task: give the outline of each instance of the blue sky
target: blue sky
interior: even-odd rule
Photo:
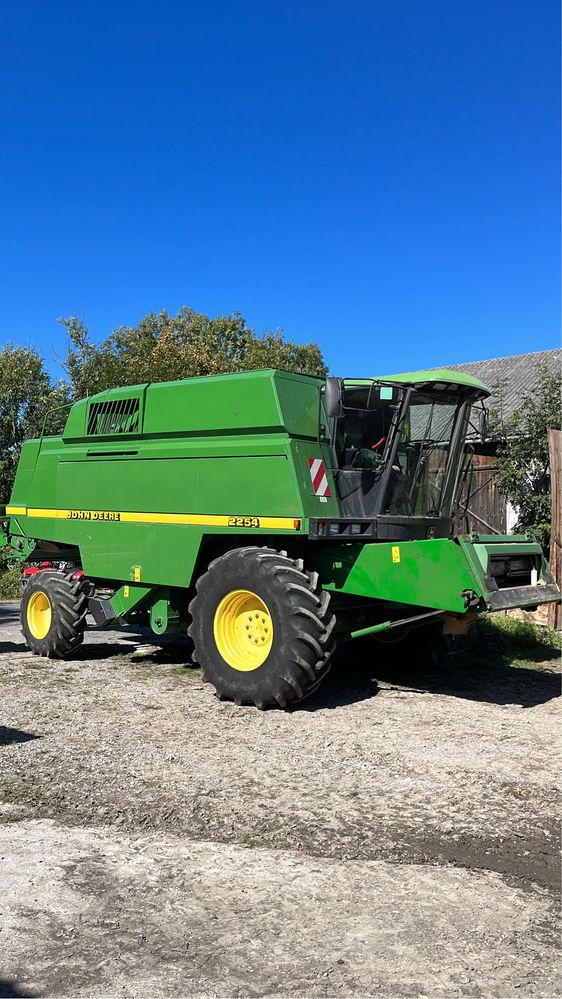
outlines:
[[[176,310],[183,304],[213,315],[239,310],[256,329],[281,327],[295,340],[317,339],[334,374],[374,374],[549,348],[559,344],[559,14],[556,0],[473,0],[455,5],[448,0],[345,0],[216,0],[212,2],[43,2],[3,5],[0,57],[2,116],[0,170],[1,340],[34,345],[48,357],[65,347],[57,316],[82,315],[98,340],[120,324],[135,324],[148,310]]]

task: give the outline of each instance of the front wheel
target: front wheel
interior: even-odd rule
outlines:
[[[240,704],[253,704],[260,708],[277,705],[282,708],[301,699],[314,691],[328,671],[334,646],[332,634],[336,618],[328,613],[329,595],[319,587],[317,573],[305,573],[301,560],[293,560],[284,553],[267,548],[249,547],[230,551],[213,561],[196,583],[196,594],[189,607],[192,622],[189,632],[194,644],[194,658],[201,665],[204,679],[212,683],[219,698],[229,698]]]
[[[87,608],[87,599],[83,589],[82,580],[72,580],[61,572],[54,570],[42,570],[34,575],[25,585],[21,601],[21,620],[22,632],[27,645],[37,655],[52,658],[64,658],[76,651],[83,641]]]

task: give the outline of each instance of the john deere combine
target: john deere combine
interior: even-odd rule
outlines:
[[[399,375],[383,379],[317,379],[273,370],[114,389],[73,404],[61,436],[27,441],[22,451],[10,504],[1,510],[3,539],[23,565],[22,626],[26,642],[37,656],[70,656],[82,642],[88,611],[97,626],[115,623],[148,623],[156,634],[187,629],[194,643],[194,657],[219,695],[245,704],[286,706],[314,690],[327,673],[336,641],[391,630],[402,636],[415,628],[459,633],[482,611],[534,606],[560,597],[538,545],[530,537],[463,534],[458,500],[471,464],[466,442],[471,408],[488,395],[487,388],[471,377],[443,370]]]

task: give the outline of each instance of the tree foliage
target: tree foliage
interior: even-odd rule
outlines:
[[[22,442],[45,433],[59,433],[66,413],[50,411],[67,402],[116,386],[270,367],[278,367],[306,374],[325,376],[327,370],[317,343],[297,344],[284,337],[282,332],[258,334],[248,326],[240,313],[213,318],[184,307],[174,317],[165,312],[147,314],[135,327],[120,326],[100,344],[94,343],[84,322],[75,316],[60,320],[68,334],[68,346],[64,366],[69,380],[53,383],[42,359],[35,350],[6,344],[0,351],[0,503],[9,500]]]
[[[547,552],[550,544],[550,470],[548,440],[548,429],[561,429],[561,402],[562,378],[560,374],[553,374],[543,365],[537,382],[532,391],[524,394],[520,408],[503,424],[501,431],[502,441],[498,450],[498,485],[518,511],[516,530],[531,532]]]
[[[259,335],[248,326],[240,313],[212,318],[183,306],[175,317],[165,312],[147,314],[136,327],[120,326],[99,345],[93,344],[87,328],[81,320],[74,316],[59,320],[66,328],[70,342],[65,365],[74,399],[119,385],[170,380],[199,375],[208,375],[269,367],[277,367],[306,374],[324,376],[327,370],[318,345],[313,342],[301,345],[285,339],[281,332]]]
[[[0,350],[0,500],[6,502],[9,498],[22,443],[28,438],[40,435],[47,415],[52,409],[64,403],[68,397],[68,388],[61,383],[53,385],[43,360],[35,350],[8,344]],[[45,430],[51,433],[55,427],[52,414],[47,420]]]

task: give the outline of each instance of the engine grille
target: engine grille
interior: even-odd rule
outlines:
[[[132,397],[92,403],[89,408],[87,434],[93,436],[108,436],[139,432],[139,398]]]

